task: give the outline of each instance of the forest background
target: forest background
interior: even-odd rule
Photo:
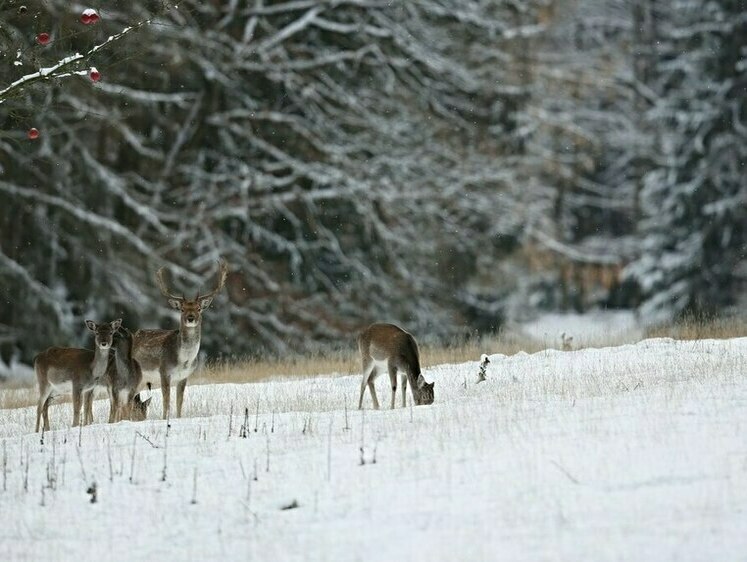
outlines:
[[[79,52],[86,55],[68,68],[80,74],[45,79],[0,97],[0,360],[26,362],[50,344],[83,345],[88,337],[82,320],[124,318],[127,327],[175,327],[173,315],[155,285],[154,270],[166,264],[174,286],[188,294],[211,287],[219,256],[231,264],[226,289],[207,314],[202,346],[212,356],[270,355],[352,345],[350,336],[371,320],[395,321],[427,341],[442,342],[493,332],[543,311],[634,310],[643,324],[654,325],[686,315],[738,315],[744,306],[747,222],[747,4],[728,0],[541,0],[293,1],[183,0],[177,3],[117,0],[78,6],[62,0],[27,2],[0,0],[0,91],[22,77]],[[81,24],[81,9],[95,8],[102,18],[93,25]],[[26,138],[31,127],[40,131],[36,140]],[[102,79],[90,80],[93,66]]]

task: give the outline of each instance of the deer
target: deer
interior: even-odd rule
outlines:
[[[111,322],[100,324],[86,319],[86,326],[94,334],[95,350],[75,348],[51,347],[40,353],[34,359],[34,366],[39,389],[39,399],[37,407],[36,432],[38,432],[42,416],[44,421],[43,431],[50,430],[48,408],[53,397],[63,394],[72,394],[73,410],[73,426],[79,426],[83,394],[91,395],[97,386],[106,386],[106,376],[114,333],[118,330],[122,322],[121,318]]]
[[[176,409],[177,417],[181,417],[184,393],[188,379],[196,368],[201,339],[202,315],[224,286],[228,270],[227,263],[222,258],[219,262],[218,280],[215,288],[204,296],[198,292],[194,299],[178,296],[170,292],[164,278],[165,267],[161,267],[156,274],[158,287],[170,306],[180,312],[180,327],[176,330],[149,329],[136,331],[133,340],[132,356],[140,365],[146,379],[160,379],[163,402],[163,419],[168,419],[170,414],[170,389],[172,384],[176,382]]]
[[[152,396],[143,401],[137,390],[142,381],[143,376],[140,364],[132,358],[133,334],[126,328],[122,326],[115,335],[113,347],[114,353],[110,360],[107,371],[108,387],[110,406],[109,423],[115,423],[123,420],[142,421],[147,418],[147,409]],[[87,408],[91,408],[88,401]]]
[[[136,391],[142,379],[142,372],[138,364],[131,357],[131,349],[132,333],[121,325],[114,335],[105,376],[96,386],[103,386],[109,395],[110,405],[109,423],[123,420],[140,421],[147,419],[147,411],[151,396],[144,401]],[[96,388],[84,393],[84,426],[93,422],[93,399]]]
[[[375,378],[384,370],[388,371],[392,390],[391,401],[391,409],[395,409],[395,398],[397,387],[397,374],[401,370],[402,394],[402,406],[406,408],[406,398],[407,384],[409,380],[415,405],[428,405],[434,402],[434,383],[428,383],[421,373],[419,351],[415,338],[409,333],[394,324],[374,323],[365,329],[357,338],[358,347],[361,355],[363,375],[358,408],[362,409],[364,394],[367,386],[370,391],[374,408],[380,409],[374,385]]]

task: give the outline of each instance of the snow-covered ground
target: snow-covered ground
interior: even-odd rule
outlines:
[[[0,410],[0,439],[7,468],[0,477],[0,555],[3,560],[210,560],[596,560],[744,560],[747,552],[747,338],[725,341],[646,340],[634,345],[569,352],[551,351],[507,357],[493,355],[487,381],[476,386],[477,362],[431,368],[425,375],[437,383],[434,406],[378,411],[349,409],[357,403],[359,376],[335,376],[240,385],[207,385],[187,388],[186,419],[172,420],[167,438],[165,421],[95,425],[79,431],[70,429],[70,404],[59,404],[50,410],[54,430],[43,437],[33,434],[34,409]],[[381,404],[389,404],[386,376],[377,380]],[[104,420],[106,403],[97,402],[96,419]],[[240,437],[247,407],[248,436]],[[96,504],[86,491],[96,482]],[[161,409],[155,392],[153,418]]]

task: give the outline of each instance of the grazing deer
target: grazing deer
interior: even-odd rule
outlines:
[[[142,381],[143,376],[141,366],[132,356],[133,334],[122,326],[114,339],[114,357],[110,362],[108,371],[110,406],[109,424],[123,420],[140,421],[146,419],[148,405],[152,397],[148,397],[144,402],[137,391]]]
[[[72,348],[51,347],[37,355],[33,361],[39,388],[39,398],[37,409],[36,432],[38,432],[42,415],[44,419],[44,431],[49,430],[48,408],[52,398],[57,395],[72,393],[73,409],[73,426],[78,426],[80,422],[80,414],[83,394],[91,394],[96,387],[106,385],[106,375],[113,335],[121,325],[121,318],[112,322],[100,324],[87,320],[85,325],[94,333],[95,350]]]
[[[196,369],[196,361],[200,346],[202,314],[210,305],[214,297],[224,286],[227,273],[227,263],[220,259],[217,285],[211,292],[205,295],[198,294],[193,300],[171,294],[163,278],[164,268],[160,268],[156,275],[158,286],[172,308],[180,311],[180,328],[176,330],[138,330],[134,335],[132,356],[140,365],[146,378],[160,378],[163,401],[163,418],[168,419],[170,408],[170,388],[172,383],[176,383],[177,417],[181,417],[183,398],[188,378]]]
[[[397,373],[402,370],[402,406],[406,407],[406,393],[408,379],[411,386],[414,401],[416,405],[425,405],[432,404],[434,400],[434,383],[427,383],[421,372],[418,346],[412,335],[393,324],[374,323],[367,328],[358,336],[358,345],[362,361],[363,374],[358,408],[361,409],[365,390],[368,385],[373,402],[374,408],[378,409],[379,405],[374,386],[374,380],[384,369],[388,370],[392,391],[391,408],[395,408],[395,397],[397,386]]]

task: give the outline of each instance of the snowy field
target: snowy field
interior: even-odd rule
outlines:
[[[746,338],[724,341],[647,340],[634,345],[569,352],[551,351],[507,357],[493,355],[487,381],[476,386],[477,362],[437,366],[425,372],[436,384],[436,402],[433,406],[379,411],[349,409],[357,403],[359,376],[335,376],[240,385],[207,385],[187,388],[184,420],[172,420],[168,435],[164,421],[94,425],[79,431],[70,429],[70,404],[54,405],[50,412],[53,429],[42,441],[33,433],[34,409],[0,410],[0,435],[4,468],[0,487],[0,557],[4,560],[207,560],[695,560],[747,560],[747,342]],[[389,405],[388,380],[378,378],[381,405]],[[107,403],[98,400],[95,414],[103,422]],[[160,395],[156,391],[151,418],[160,413]],[[96,503],[88,491],[95,482]]]

